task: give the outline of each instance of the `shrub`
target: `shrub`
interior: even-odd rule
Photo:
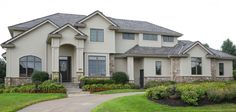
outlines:
[[[90,91],[91,93],[96,92],[108,90],[117,89],[132,89],[136,87],[132,84],[93,84],[91,85],[84,85],[82,89],[84,90],[82,91]]]
[[[185,91],[181,93],[181,99],[185,102],[191,105],[198,105],[199,96],[200,95],[196,93],[198,92],[192,91]]]
[[[84,85],[99,84],[112,84],[115,82],[113,80],[107,79],[91,78],[85,78],[80,80],[84,82]]]
[[[40,82],[40,83],[45,81],[49,79],[49,74],[47,72],[41,71],[34,71],[32,74],[32,81],[36,83],[36,82]]]
[[[0,84],[0,89],[4,89],[5,87],[5,85],[4,84]]]
[[[146,83],[145,88],[149,88],[156,87],[161,85],[165,85],[166,86],[176,84],[176,82],[172,81],[150,81]]]
[[[157,99],[161,99],[166,98],[169,96],[170,96],[171,93],[167,90],[169,90],[167,86],[164,86],[162,85],[160,86],[148,89],[146,92],[146,96],[149,98],[157,100]]]
[[[122,72],[115,72],[114,74],[113,72],[112,78],[111,76],[112,80],[114,80],[116,84],[123,84],[128,83],[129,79],[126,73]]]
[[[47,80],[49,81],[44,81],[43,83],[39,85],[39,89],[40,89],[42,93],[65,93],[66,91],[66,90],[62,84],[59,84],[52,80]]]
[[[235,81],[236,79],[236,70],[233,70],[233,77]]]
[[[207,93],[208,99],[214,102],[222,102],[220,101],[224,100],[225,96],[224,89],[222,88],[220,89],[211,89],[207,91]]]

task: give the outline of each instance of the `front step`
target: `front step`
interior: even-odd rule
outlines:
[[[77,83],[62,83],[66,89],[68,95],[69,94],[81,94],[83,92],[82,89],[79,88],[79,84]]]

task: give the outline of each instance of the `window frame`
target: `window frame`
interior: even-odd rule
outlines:
[[[219,76],[224,76],[224,63],[219,63]]]
[[[162,62],[160,61],[155,61],[155,74],[158,75],[162,75]],[[157,71],[157,65],[161,65],[160,66],[159,70],[160,69],[161,70]],[[159,63],[160,64],[158,64],[158,63]]]
[[[156,34],[148,34],[144,33],[143,36],[143,40],[154,41],[158,41],[158,35]]]
[[[126,33],[122,33],[122,39],[127,40],[135,40],[135,33],[130,33],[124,32]],[[128,37],[128,38],[124,36],[127,35]],[[130,37],[131,37],[131,38],[130,39]]]
[[[202,57],[191,57],[191,75],[202,75],[202,67],[203,69],[202,64]],[[199,73],[198,69],[199,70],[198,66],[199,68],[200,66],[200,73]],[[193,63],[195,65],[193,68]],[[194,69],[195,67],[195,71]]]
[[[104,42],[104,29],[94,28],[90,28],[90,42]],[[97,35],[93,38],[95,39],[93,41],[92,36],[93,31],[95,31],[95,35]],[[102,36],[100,41],[99,32],[99,31],[102,31]]]
[[[99,76],[105,77],[106,75],[106,71],[107,67],[106,69],[107,63],[106,64],[107,59],[106,56],[91,55],[89,55],[88,58],[88,75],[93,77],[94,75],[94,77]],[[90,65],[90,63],[92,60],[95,61],[95,66],[96,70],[94,71],[98,72],[102,72],[98,70],[104,70],[104,73],[103,74],[99,74],[99,73],[94,74],[90,73],[93,71],[89,71],[92,69],[89,67],[92,67],[92,65]],[[101,69],[101,65],[104,64],[104,69]],[[94,58],[95,59],[90,59],[90,58]],[[105,59],[100,59],[103,58]],[[105,62],[102,62],[103,61]],[[100,62],[102,63],[99,63]],[[93,65],[94,67],[94,64]]]
[[[172,36],[162,36],[163,38],[163,42],[174,42],[174,37]],[[172,39],[173,39],[173,40],[172,41]]]
[[[35,72],[35,70],[39,71],[42,71],[42,59],[36,56],[32,55],[25,55],[27,56],[23,56],[19,58],[19,77],[31,77],[31,76],[34,70]],[[29,63],[30,63],[32,64],[33,62],[33,70],[32,72],[29,71],[30,67],[29,68]],[[37,64],[41,65],[39,67],[39,69],[37,68],[36,70],[36,64]],[[25,73],[22,72],[21,69],[25,69]],[[24,66],[26,67],[21,68],[21,67],[24,62]],[[32,59],[34,60],[30,60],[30,58]]]

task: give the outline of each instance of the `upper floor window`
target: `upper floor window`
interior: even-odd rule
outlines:
[[[219,63],[219,74],[220,76],[224,75],[224,63]]]
[[[31,73],[32,74],[34,70],[41,71],[42,67],[41,59],[35,56],[24,56],[20,58],[19,63],[20,68],[19,69],[20,73],[20,77],[31,77]]]
[[[155,63],[156,75],[161,75],[161,61],[156,61]]]
[[[90,41],[93,42],[104,42],[104,30],[102,29],[90,29]]]
[[[134,40],[135,38],[135,34],[133,33],[123,33],[122,35],[123,39],[130,40]]]
[[[191,71],[192,75],[201,75],[202,73],[202,59],[199,57],[192,57],[191,60]]]
[[[158,39],[156,34],[143,34],[143,40],[150,40],[157,41]]]
[[[163,41],[166,42],[174,42],[174,37],[168,36],[163,36]]]
[[[88,66],[89,71],[88,71],[90,76],[105,76],[106,72],[106,57],[104,56],[89,56],[88,59],[88,64],[89,68]]]

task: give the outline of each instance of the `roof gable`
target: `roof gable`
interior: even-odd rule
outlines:
[[[188,52],[193,48],[198,45],[205,50],[205,51],[211,55],[214,55],[214,53],[203,45],[201,42],[197,41],[194,43],[182,52],[182,54],[186,54]]]
[[[49,20],[46,20],[38,24],[26,31],[13,38],[10,39],[3,43],[4,44],[8,44],[16,40],[29,33],[34,30],[47,23],[49,23],[56,27],[57,28],[58,28],[60,27],[56,25],[56,24]]]
[[[98,15],[105,19],[107,21],[114,26],[119,26],[117,24],[112,21],[112,20],[107,17],[101,12],[97,10],[98,11],[96,11],[85,17],[77,22],[78,23],[82,23],[95,16],[96,15]]]
[[[87,34],[85,34],[79,30],[75,28],[70,24],[68,24],[70,23],[66,24],[63,26],[58,28],[49,34],[55,34],[59,32],[68,27],[75,31],[76,32],[80,35],[85,36]]]

